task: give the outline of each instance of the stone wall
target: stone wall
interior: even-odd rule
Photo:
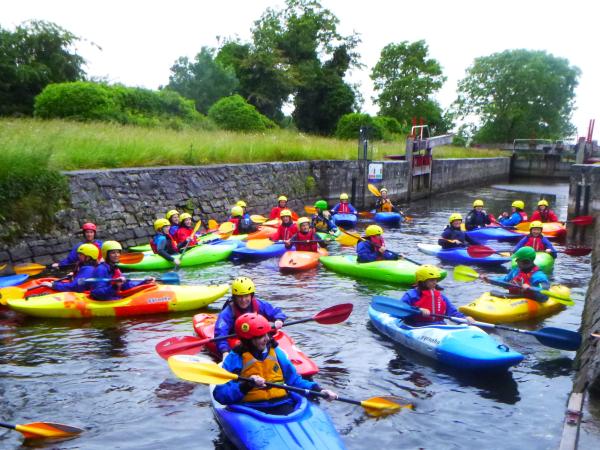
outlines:
[[[449,186],[453,189],[465,187],[507,179],[510,171],[510,158],[498,158],[470,158],[448,159],[434,159],[432,170],[432,192],[438,192],[448,190]]]

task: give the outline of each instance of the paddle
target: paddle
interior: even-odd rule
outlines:
[[[199,229],[201,225],[201,220],[198,220],[190,235],[190,239],[186,244],[181,251],[181,255],[179,259],[179,264],[175,265],[175,271],[179,270],[181,266],[181,262],[182,262],[186,252],[192,241],[192,238],[195,236]],[[175,284],[179,284],[179,281]]]
[[[313,215],[311,214],[316,214],[316,208],[313,206],[305,205],[304,207],[304,211],[308,214]]]
[[[566,223],[572,223],[579,226],[587,226],[593,224],[594,220],[593,216],[586,215],[584,216],[578,216],[572,219],[566,221]]]
[[[209,343],[237,337],[235,333],[229,335],[213,338],[201,338],[188,336],[168,338],[158,343],[155,348],[157,353],[164,359],[165,359],[182,351],[197,347],[201,347]],[[330,307],[323,310],[311,317],[283,323],[285,327],[292,325],[314,321],[320,324],[325,325],[337,324],[346,320],[350,315],[354,305],[350,303],[346,303]]]
[[[268,221],[269,219],[261,215],[254,214],[256,215],[250,215],[250,219],[252,222],[262,224]]]
[[[5,263],[3,264],[1,264],[0,267],[0,271],[4,270],[7,266],[7,264]]]
[[[281,244],[287,242],[282,240],[275,241],[271,241],[270,239],[267,238],[263,239],[254,239],[246,242],[246,247],[250,249],[256,249],[258,250],[263,249],[275,244]],[[300,241],[303,243],[307,243],[324,242],[323,240],[308,240],[304,241]]]
[[[36,422],[24,424],[16,424],[16,425],[0,422],[0,427],[11,429],[21,432],[25,438],[31,439],[42,438],[63,438],[75,436],[83,432],[84,430],[71,426],[52,422]]]
[[[484,258],[493,254],[498,254],[503,256],[508,252],[499,252],[492,248],[487,246],[481,245],[472,245],[466,248],[469,256],[476,258]],[[591,253],[592,249],[587,247],[570,247],[563,250],[557,250],[557,253],[562,253],[566,254],[570,256],[583,256],[587,255]]]
[[[212,232],[212,230],[216,230],[218,227],[219,226],[217,221],[213,219],[209,219],[207,225],[207,230]]]
[[[394,251],[386,250],[386,251],[395,256],[406,260],[414,264],[418,265],[422,265],[422,263],[407,257],[404,255]],[[352,237],[353,238],[357,240],[355,241],[362,240],[360,241],[365,241],[367,240],[361,237],[361,236],[350,233],[340,227],[338,227],[338,228],[342,233]],[[340,243],[342,243],[341,240]]]
[[[218,228],[219,233],[222,235],[231,235],[235,230],[235,224],[231,222],[223,222]]]
[[[476,321],[470,322],[466,319],[437,314],[432,314],[433,316],[451,320],[455,322],[474,325],[483,328],[498,329],[531,335],[544,345],[562,350],[575,351],[580,347],[582,338],[580,334],[576,332],[559,328],[551,327],[546,327],[536,331],[526,330]],[[422,314],[419,308],[413,307],[398,299],[382,296],[373,296],[371,306],[378,311],[384,312],[399,318],[409,317]]]
[[[562,294],[548,290],[538,288],[531,286],[527,288],[508,282],[492,279],[482,279],[482,280],[494,285],[506,288],[518,288],[524,291],[535,292],[554,299],[556,302],[561,303],[567,306],[571,306],[575,304],[569,294]],[[454,268],[453,276],[456,281],[467,282],[473,281],[480,278],[480,275],[473,269],[467,266],[460,265]]]
[[[14,266],[14,273],[21,274],[36,275],[46,270],[53,270],[52,265],[45,265],[34,263],[23,263]],[[140,262],[144,258],[144,254],[140,252],[134,252],[130,253],[125,253],[121,255],[120,262],[124,264],[134,264]],[[60,268],[64,270],[64,267]]]
[[[251,378],[242,377],[236,374],[229,372],[212,362],[207,362],[203,359],[196,356],[188,355],[176,355],[168,359],[169,366],[175,375],[180,378],[189,381],[205,384],[224,384],[232,380],[238,380],[253,383]],[[412,405],[402,405],[391,400],[391,397],[375,397],[361,401],[349,399],[338,396],[335,400],[363,407],[368,414],[375,416],[380,416],[394,413],[402,407],[412,407]],[[265,386],[274,387],[301,394],[305,396],[311,395],[323,398],[328,398],[327,394],[319,391],[304,389],[284,384],[265,382]]]
[[[164,284],[180,284],[180,279],[179,275],[175,272],[166,272],[160,277],[155,278],[155,282],[160,282]],[[112,278],[88,278],[83,280],[83,282],[87,283],[110,282],[116,280]],[[136,282],[145,281],[145,279],[127,279],[130,281]]]

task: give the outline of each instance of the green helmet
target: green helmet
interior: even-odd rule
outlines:
[[[315,202],[314,207],[322,210],[326,210],[328,205],[327,206],[327,202],[324,200],[319,200]]]
[[[532,247],[526,246],[521,248],[516,252],[515,251],[514,255],[517,261],[519,260],[523,260],[534,261],[536,257],[536,252]]]

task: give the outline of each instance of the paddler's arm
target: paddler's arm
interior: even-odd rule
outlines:
[[[252,384],[244,381],[233,380],[221,385],[217,385],[213,391],[213,397],[220,403],[226,405],[240,403],[245,395],[253,388]],[[235,352],[230,352],[222,363],[222,368],[233,373],[240,374],[242,369],[242,360],[240,355]]]

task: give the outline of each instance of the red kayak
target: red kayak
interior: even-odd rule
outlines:
[[[305,354],[297,348],[293,339],[280,329],[273,337],[277,341],[279,346],[286,354],[295,367],[298,373],[305,377],[315,375],[319,370],[317,365]],[[218,315],[213,314],[199,313],[193,317],[193,324],[196,334],[201,338],[214,338],[214,326]],[[217,356],[219,353],[213,341],[205,346],[213,356]],[[229,343],[232,348],[239,342],[237,339],[230,339]]]
[[[327,256],[328,254],[327,250],[319,247],[318,252],[298,251],[288,251],[282,256],[279,262],[279,267],[281,271],[285,271],[292,272],[308,270],[318,266],[320,256]]]

